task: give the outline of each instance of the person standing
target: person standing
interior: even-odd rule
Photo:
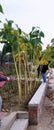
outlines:
[[[38,79],[41,73],[42,67],[42,65],[41,64],[40,64],[37,69],[38,75]]]
[[[43,82],[46,82],[47,74],[46,73],[49,68],[48,67],[50,63],[50,61],[48,61],[48,64],[46,64],[42,65],[42,69],[41,74],[42,74]]]
[[[6,76],[0,76],[0,81],[9,81],[10,79],[10,77]]]

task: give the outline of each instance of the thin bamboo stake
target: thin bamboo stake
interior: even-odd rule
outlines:
[[[15,67],[17,76],[17,81],[18,89],[19,101],[19,105],[21,101],[21,89],[19,76],[17,66],[14,55],[13,55]]]

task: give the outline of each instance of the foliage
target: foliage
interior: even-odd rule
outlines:
[[[32,27],[32,29],[30,33],[29,32],[30,39],[31,47],[30,51],[31,49],[30,53],[30,57],[32,57],[33,61],[33,63],[35,59],[39,59],[41,50],[42,50],[42,43],[43,45],[42,41],[42,37],[44,37],[44,33],[42,31],[41,32],[39,27],[38,27]],[[37,56],[38,56],[38,57],[37,58]]]
[[[30,91],[31,90],[32,82],[33,79],[31,78],[33,77],[32,74],[33,70],[32,72],[33,62],[34,64],[35,71],[35,75],[34,79],[36,76],[36,66],[37,62],[41,56],[42,46],[43,42],[42,44],[42,38],[44,38],[44,34],[42,31],[41,32],[39,27],[32,27],[32,29],[30,33],[28,34],[24,32],[19,28],[17,24],[16,25],[15,29],[14,27],[13,29],[14,21],[10,20],[5,19],[7,20],[6,21],[3,25],[3,27],[0,32],[0,42],[5,44],[4,45],[2,52],[2,56],[4,56],[7,52],[11,52],[13,56],[14,62],[15,67],[17,76],[18,91],[19,97],[19,101],[21,101],[21,85],[22,71],[22,67],[24,71],[24,75],[23,76],[25,80],[25,95],[26,97],[26,93]],[[28,66],[27,68],[28,58],[29,56],[29,60],[31,63],[30,69]],[[28,83],[28,78],[29,76],[30,84],[28,84]],[[30,90],[29,91],[28,85],[30,86]]]
[[[51,57],[54,58],[54,37],[51,41],[52,45],[51,46]]]
[[[51,48],[49,44],[48,44],[46,48],[42,53],[41,63],[44,64],[46,64],[48,61],[49,60],[51,59]]]
[[[52,57],[51,60],[50,66],[53,68],[54,68],[54,59]]]
[[[33,48],[40,45],[41,44],[42,44],[41,38],[44,37],[44,33],[41,31],[40,30],[38,27],[32,27],[32,31],[29,33],[30,37],[30,41],[33,47]]]
[[[0,6],[0,13],[4,13],[3,10],[1,3]]]
[[[54,38],[51,39],[52,46],[54,46]]]

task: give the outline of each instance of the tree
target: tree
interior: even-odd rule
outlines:
[[[37,57],[38,59],[37,54],[38,51],[35,50],[37,50],[41,51],[42,50],[42,46],[41,45],[43,44],[41,38],[43,37],[44,39],[44,34],[41,30],[40,32],[40,28],[38,27],[32,27],[32,31],[29,33],[30,37],[30,42],[32,46],[32,50],[31,53],[33,60],[34,61]],[[39,55],[39,54],[38,53],[38,55]]]
[[[20,86],[19,74],[18,75],[17,64],[16,64],[15,55],[16,55],[16,53],[19,53],[19,50],[20,48],[19,48],[19,39],[21,39],[19,38],[21,33],[19,28],[18,29],[15,29],[12,27],[13,21],[12,20],[10,20],[9,21],[6,19],[6,21],[7,23],[4,23],[4,27],[1,29],[1,31],[0,31],[0,36],[1,36],[1,38],[0,41],[1,43],[4,43],[4,47],[3,47],[3,53],[5,53],[9,50],[12,52],[13,58],[14,59],[14,64],[15,64],[16,74],[17,74],[17,79],[18,79],[17,82],[18,83],[19,102],[21,101],[21,86]],[[9,49],[7,50],[7,48]],[[8,48],[9,47],[9,48]]]

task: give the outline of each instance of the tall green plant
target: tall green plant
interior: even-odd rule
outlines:
[[[32,52],[31,53],[33,54],[31,54],[34,62],[35,58],[38,58],[36,57],[35,56],[37,51],[34,49],[39,48],[39,50],[43,48],[40,46],[44,43],[42,43],[42,38],[41,40],[42,36],[44,39],[44,34],[41,30],[40,32],[40,28],[36,27],[38,28],[34,27],[32,27],[32,31],[29,33],[30,37],[30,42],[32,46]]]
[[[19,80],[19,76],[17,68],[17,63],[16,65],[15,57],[16,53],[19,53],[19,35],[21,34],[18,28],[17,30],[12,27],[13,21],[9,20],[9,22],[6,18],[6,22],[8,23],[4,23],[4,26],[0,32],[1,40],[0,41],[2,44],[3,42],[5,46],[6,44],[6,48],[8,45],[12,53],[13,57],[16,70],[17,77],[18,81],[17,79],[18,86],[19,98],[19,103],[21,100],[21,88]],[[4,47],[3,50],[4,52]]]

